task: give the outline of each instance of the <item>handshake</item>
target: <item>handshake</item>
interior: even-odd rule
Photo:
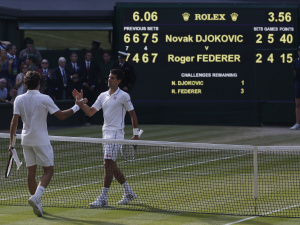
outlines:
[[[75,104],[79,106],[80,108],[84,107],[82,106],[88,102],[88,99],[86,98],[83,99],[83,90],[80,91],[82,92],[78,92],[75,88],[72,92],[72,96],[73,96],[75,100]]]

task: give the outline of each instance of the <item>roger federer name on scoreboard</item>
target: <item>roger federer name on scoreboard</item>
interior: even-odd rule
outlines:
[[[241,56],[238,54],[198,54],[195,56],[176,56],[172,54],[168,54],[168,62],[173,63],[179,63],[184,64],[190,62],[226,62],[233,63],[237,62],[241,62]]]

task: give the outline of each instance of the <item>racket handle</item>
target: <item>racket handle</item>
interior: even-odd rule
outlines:
[[[12,142],[12,147],[14,148],[15,147],[16,139],[16,134],[14,134]]]

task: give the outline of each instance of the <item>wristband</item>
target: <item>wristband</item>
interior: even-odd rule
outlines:
[[[133,128],[133,133],[134,137],[135,135],[139,135],[139,128]]]
[[[73,110],[74,114],[81,108],[79,106],[75,104],[71,109]]]

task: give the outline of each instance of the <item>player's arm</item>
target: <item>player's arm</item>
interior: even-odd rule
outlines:
[[[133,137],[130,139],[134,140],[138,140],[139,138],[138,134],[139,136],[138,122],[137,117],[135,111],[136,110],[133,110],[129,111],[129,113],[130,115],[133,128]]]
[[[12,151],[11,153],[12,147],[12,142],[14,134],[16,134],[18,122],[19,116],[19,114],[13,114],[13,117],[11,121],[10,130],[10,138],[9,151],[12,156]]]
[[[53,114],[59,119],[62,120],[64,120],[71,116],[75,113],[72,109],[72,108],[69,109],[61,111],[63,110],[60,110],[58,111]]]
[[[76,113],[79,109],[80,111],[80,107],[77,103],[77,101],[74,103],[76,103],[72,108],[65,110],[59,110],[54,113],[53,113],[58,119],[63,120],[64,120]],[[88,101],[85,99],[84,99],[80,102],[84,104]]]
[[[90,107],[81,100],[82,101],[77,102],[76,100],[76,104],[78,104],[81,109],[90,117],[94,115],[97,111],[95,108],[91,107]]]

